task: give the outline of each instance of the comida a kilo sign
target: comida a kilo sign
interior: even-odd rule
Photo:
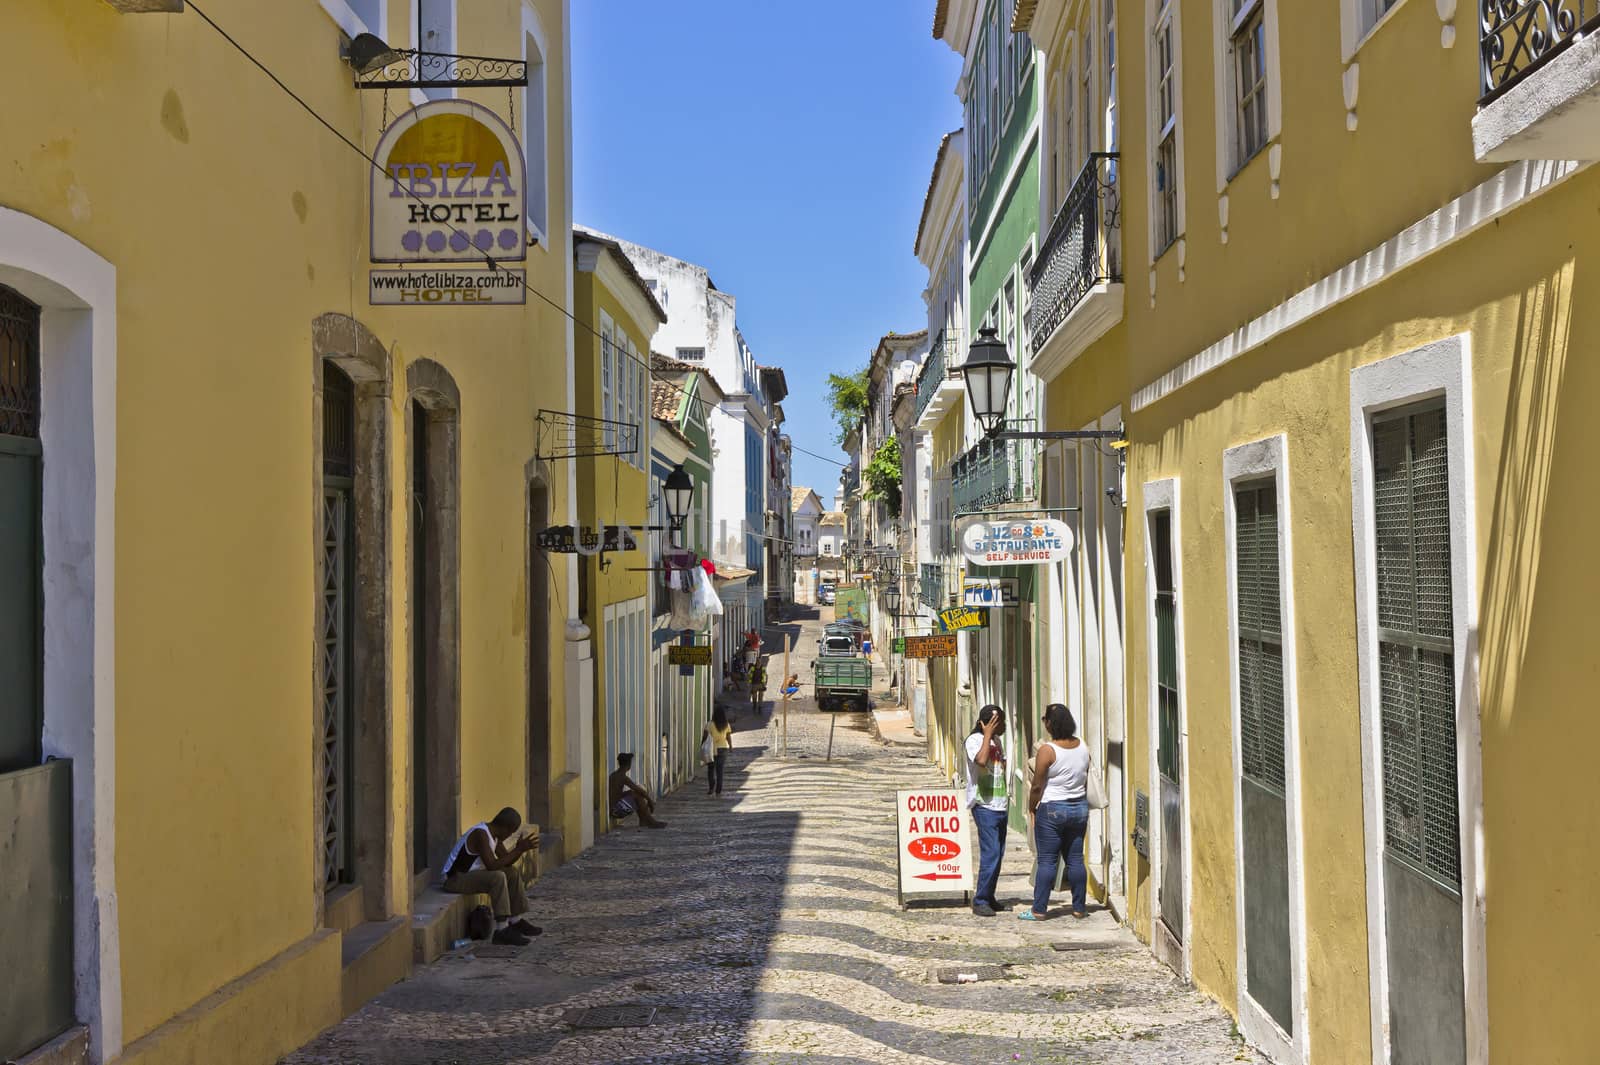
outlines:
[[[897,792],[898,822],[897,842],[900,902],[914,896],[967,894],[973,890],[973,872],[968,815],[964,793],[943,789],[908,789]]]
[[[525,163],[520,143],[502,119],[490,109],[467,100],[449,99],[424,103],[398,118],[380,140],[374,155],[382,169],[373,171],[371,193],[371,260],[375,263],[413,264],[429,268],[371,270],[371,303],[409,306],[522,304],[525,300],[525,271],[502,265],[527,260]]]

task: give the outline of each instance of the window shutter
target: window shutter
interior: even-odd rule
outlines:
[[[1281,795],[1286,789],[1284,682],[1281,619],[1281,580],[1279,562],[1279,535],[1275,483],[1268,480],[1235,488],[1236,581],[1242,773],[1258,784]]]
[[[1374,420],[1372,431],[1379,637],[1379,678],[1385,842],[1391,853],[1457,893],[1460,888],[1460,842],[1455,713],[1447,435],[1442,407],[1394,413]]]

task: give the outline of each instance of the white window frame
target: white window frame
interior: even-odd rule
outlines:
[[[460,53],[460,22],[457,0],[411,0],[411,32],[418,50],[440,53]],[[422,26],[423,6],[435,7],[446,14],[443,19],[431,24],[447,30],[447,39],[430,44],[425,42]],[[455,90],[449,87],[419,89],[427,98],[436,100],[454,98]]]
[[[1381,739],[1371,425],[1375,414],[1442,396],[1447,428],[1454,664],[1457,698],[1457,769],[1460,816],[1465,1033],[1468,1065],[1487,1065],[1489,1058],[1485,872],[1481,847],[1485,835],[1478,680],[1475,516],[1477,512],[1474,474],[1470,335],[1458,334],[1350,371],[1351,477],[1359,679],[1363,803],[1365,839],[1371,1044],[1374,1065],[1388,1065],[1388,970],[1384,880]]]
[[[522,94],[522,113],[519,125],[526,170],[525,216],[528,230],[535,237],[540,248],[549,251],[549,100],[547,76],[547,41],[536,11],[530,3],[522,5],[522,37],[528,84]]]
[[[1217,146],[1216,162],[1219,193],[1225,191],[1229,183],[1255,159],[1265,154],[1279,141],[1282,126],[1281,85],[1277,0],[1246,0],[1236,18],[1232,12],[1232,0],[1213,0],[1215,34],[1213,63]],[[1263,25],[1266,131],[1264,142],[1247,157],[1242,154],[1237,57],[1234,46],[1234,34],[1253,18],[1259,7]]]
[[[1236,964],[1240,1029],[1251,1044],[1265,1049],[1273,1062],[1309,1061],[1309,1022],[1301,778],[1301,753],[1297,679],[1291,509],[1289,490],[1289,466],[1286,435],[1280,434],[1228,449],[1224,452],[1225,542],[1228,605],[1234,838],[1243,841],[1242,797],[1239,785],[1243,772],[1239,652],[1236,489],[1241,485],[1270,479],[1274,484],[1277,506],[1280,616],[1285,730],[1285,793],[1287,822],[1291,997],[1295,1035],[1286,1034],[1271,1016],[1248,993],[1244,846],[1235,846]]]
[[[1149,739],[1146,781],[1149,815],[1150,911],[1153,941],[1158,939],[1152,926],[1161,917],[1160,896],[1162,853],[1159,784],[1159,725],[1157,624],[1155,614],[1155,570],[1152,553],[1152,518],[1160,510],[1170,513],[1174,599],[1176,608],[1175,644],[1179,705],[1178,723],[1179,751],[1183,776],[1181,783],[1183,810],[1183,937],[1179,945],[1179,969],[1185,980],[1192,981],[1193,905],[1193,858],[1195,847],[1191,799],[1193,767],[1189,758],[1187,718],[1188,708],[1186,672],[1180,478],[1168,478],[1144,483],[1142,495],[1145,586],[1146,721]]]
[[[1184,136],[1182,116],[1182,36],[1180,0],[1146,0],[1148,13],[1146,40],[1150,58],[1151,89],[1147,95],[1147,122],[1150,133],[1148,150],[1150,213],[1149,240],[1151,264],[1157,262],[1182,239],[1186,230],[1186,202],[1184,182]],[[1169,77],[1172,89],[1173,107],[1170,121],[1174,160],[1172,182],[1174,205],[1174,230],[1169,241],[1163,241],[1159,226],[1163,211],[1162,196],[1156,180],[1162,145],[1167,138],[1167,123],[1161,117],[1160,89],[1162,81],[1159,63],[1159,37],[1166,26],[1170,26],[1172,61]]]
[[[609,315],[602,311],[600,315],[600,416],[608,422],[616,420],[615,327]],[[604,434],[604,443],[608,448],[613,444],[614,431],[608,426]]]
[[[378,15],[376,26],[353,8],[348,0],[319,0],[320,5],[324,11],[348,37],[354,38],[365,31],[388,41],[388,0],[376,0]]]

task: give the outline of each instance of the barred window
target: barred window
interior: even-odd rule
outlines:
[[[1447,426],[1443,406],[1431,405],[1376,416],[1372,426],[1381,752],[1385,845],[1393,856],[1459,894],[1460,888],[1460,826],[1454,686],[1454,621],[1452,595]]]
[[[1243,484],[1234,489],[1235,513],[1237,646],[1242,772],[1248,779],[1279,795],[1285,795],[1285,701],[1279,553],[1279,525],[1275,482],[1268,480]]]

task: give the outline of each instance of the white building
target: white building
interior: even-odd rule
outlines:
[[[791,523],[793,542],[794,573],[793,592],[795,601],[801,603],[814,603],[818,571],[816,563],[819,549],[819,527],[825,511],[820,498],[813,489],[803,486],[796,486],[791,489]]]

